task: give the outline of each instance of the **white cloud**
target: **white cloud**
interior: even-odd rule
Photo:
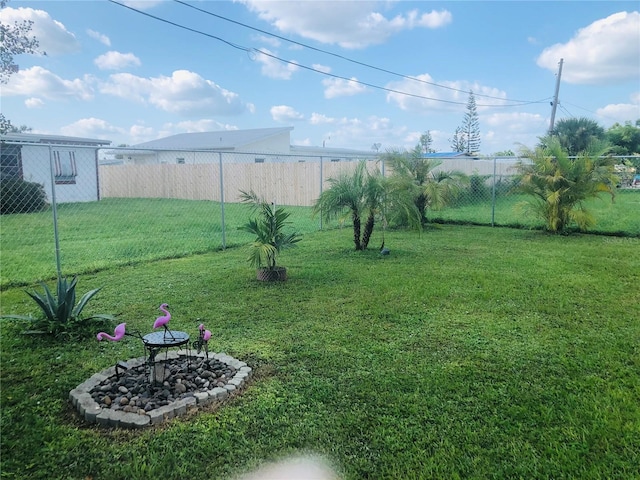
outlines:
[[[304,119],[304,115],[297,111],[292,107],[284,105],[272,106],[270,110],[271,115],[274,120],[279,122],[286,123],[292,121],[299,121]]]
[[[314,112],[311,116],[310,119],[309,123],[313,125],[330,124],[335,123],[337,119],[326,116],[326,115]]]
[[[281,45],[281,41],[277,38],[265,35],[257,35],[253,37],[256,41],[266,44],[274,48],[280,47]]]
[[[274,53],[267,49],[263,48],[255,52],[255,60],[262,65],[261,70],[262,74],[270,78],[281,79],[287,80],[291,78],[292,74],[300,68],[294,63],[285,63],[273,57]]]
[[[9,83],[3,86],[2,91],[3,95],[10,96],[20,96],[18,95],[30,96],[37,95],[48,99],[57,100],[72,98],[77,98],[83,100],[88,100],[92,98],[94,93],[91,85],[94,81],[92,77],[86,76],[81,79],[66,80],[39,66],[35,66],[28,69],[21,70],[10,77]]]
[[[109,47],[111,46],[111,42],[109,37],[96,31],[87,28],[86,32],[90,37]]]
[[[332,78],[324,79],[321,83],[325,86],[324,97],[329,99],[346,96],[353,96],[364,92],[368,89],[363,85],[355,81],[356,77],[352,77],[350,80],[346,80],[338,78]]]
[[[119,127],[113,126],[104,120],[92,117],[81,119],[69,125],[63,126],[60,130],[61,134],[71,136],[91,138],[98,138],[111,140],[110,137],[121,135],[126,131]]]
[[[102,55],[101,55],[94,60],[94,64],[101,70],[121,70],[130,66],[140,66],[141,64],[140,60],[132,53],[122,53],[115,51],[110,51]]]
[[[569,83],[601,85],[631,80],[640,81],[640,12],[619,12],[594,22],[588,26],[579,30],[567,43],[554,45],[545,49],[537,59],[537,65],[555,72],[558,67],[558,63],[562,57],[564,61],[562,80]]]
[[[629,96],[631,103],[619,104],[610,104],[596,110],[596,113],[600,116],[606,119],[608,124],[612,124],[617,122],[622,124],[627,121],[636,122],[634,121],[640,118],[640,92],[635,92]]]
[[[327,44],[337,44],[344,48],[354,49],[384,43],[390,36],[405,30],[417,28],[440,28],[452,22],[452,14],[446,10],[434,11],[420,14],[416,9],[389,19],[377,10],[388,8],[388,3],[383,1],[357,1],[331,2],[329,9],[326,2],[311,1],[293,2],[276,2],[269,0],[242,0],[247,7],[280,31],[284,33],[297,35]]]
[[[430,111],[455,110],[464,111],[469,97],[469,91],[473,91],[479,112],[488,108],[482,105],[504,105],[506,97],[506,92],[493,87],[481,85],[476,82],[472,83],[464,80],[458,81],[436,81],[428,74],[422,74],[414,77],[418,80],[405,79],[389,83],[386,87],[400,93],[391,92],[387,93],[387,101],[398,106],[402,110],[428,113]],[[497,98],[484,98],[477,95],[486,95]],[[441,84],[444,88],[433,85],[434,83]]]
[[[32,97],[25,100],[25,106],[30,109],[39,108],[43,106],[44,105],[44,101],[42,99],[34,97]]]
[[[237,127],[228,124],[224,124],[211,119],[199,119],[201,120],[185,121],[174,123],[168,123],[163,126],[163,131],[169,131],[173,134],[178,133],[192,133],[216,131],[227,130],[237,130]]]
[[[38,51],[47,53],[47,55],[56,55],[76,52],[80,50],[80,45],[73,33],[69,32],[62,23],[51,18],[49,14],[45,11],[21,7],[16,9],[9,7],[5,7],[0,12],[0,22],[7,24],[12,24],[16,22],[29,21],[33,22],[29,36],[35,36],[39,43]]]
[[[145,10],[150,9],[160,4],[166,0],[124,0],[122,3],[130,7],[140,10]]]
[[[140,77],[127,73],[114,74],[109,77],[109,81],[101,85],[100,92],[150,105],[165,111],[188,116],[193,115],[233,115],[242,113],[247,110],[251,110],[254,106],[244,104],[240,99],[238,94],[229,91],[191,71],[183,70],[177,70],[169,77],[164,76],[149,78]]]
[[[534,114],[526,112],[503,112],[480,116],[481,141],[482,152],[492,153],[509,149],[517,153],[521,145],[532,148],[537,144],[538,138],[546,134],[548,127],[548,118],[538,114]]]
[[[331,71],[331,67],[320,64],[312,64],[312,66],[314,69],[324,73],[330,73]]]

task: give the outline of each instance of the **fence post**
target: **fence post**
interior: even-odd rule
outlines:
[[[321,155],[320,160],[320,190],[319,188],[320,194],[320,198],[323,192],[323,158]],[[323,213],[324,212],[320,211],[320,230],[324,229],[323,228],[323,221],[322,216],[323,218]]]
[[[53,152],[51,144],[48,145],[49,151],[50,170],[51,192],[51,200],[53,220],[55,250],[56,266],[57,275],[58,279],[61,278],[61,269],[60,250],[58,229],[57,216],[57,209],[56,194],[54,165]]]
[[[226,238],[225,215],[224,188],[223,166],[222,157],[222,152],[219,152],[219,166],[220,188],[220,192],[221,214],[221,224],[222,246],[223,251],[226,247]]]
[[[494,155],[493,162],[493,175],[492,196],[492,208],[491,225],[493,228],[495,221],[495,215],[496,193],[496,158]]]

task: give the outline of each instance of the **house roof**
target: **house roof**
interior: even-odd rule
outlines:
[[[0,140],[4,141],[26,143],[58,144],[59,145],[82,145],[97,146],[110,145],[112,141],[106,140],[76,137],[44,134],[22,133],[8,133],[0,135]]]
[[[477,158],[477,157],[468,153],[464,152],[433,152],[424,154],[424,158],[458,158],[462,157],[469,158]]]
[[[290,150],[292,154],[310,154],[317,155],[326,153],[326,156],[344,156],[377,157],[377,152],[358,150],[354,149],[325,147],[320,147],[296,145],[291,145]]]
[[[137,149],[164,150],[234,150],[258,141],[263,140],[292,131],[294,127],[280,127],[278,128],[270,128],[239,130],[229,130],[209,132],[183,133],[131,146]]]

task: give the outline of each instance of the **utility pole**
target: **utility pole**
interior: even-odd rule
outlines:
[[[553,102],[551,103],[552,109],[549,130],[548,134],[552,134],[554,126],[555,116],[558,103],[558,99],[560,84],[562,69],[563,63],[563,59],[561,58],[559,63],[559,67],[556,84],[554,98]]]

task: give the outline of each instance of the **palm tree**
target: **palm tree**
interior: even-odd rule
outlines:
[[[517,168],[521,176],[519,190],[531,196],[527,203],[533,212],[544,220],[546,229],[554,233],[565,232],[571,224],[575,223],[581,231],[595,225],[595,220],[584,204],[585,200],[599,196],[603,192],[609,194],[613,201],[617,179],[613,166],[613,159],[605,156],[608,148],[592,143],[592,150],[584,152],[576,158],[570,158],[568,153],[557,138],[542,138],[544,146],[539,146],[534,150],[523,149],[520,156],[531,161],[520,161]]]
[[[595,121],[584,117],[574,118],[562,119],[557,122],[552,135],[557,137],[562,147],[567,151],[569,156],[576,156],[584,152],[589,150],[591,143],[604,140],[606,136],[604,128]]]
[[[427,222],[427,210],[441,208],[453,202],[459,194],[462,188],[467,182],[466,176],[462,172],[452,171],[434,170],[442,163],[432,159],[424,158],[420,149],[416,148],[411,152],[389,151],[385,156],[385,160],[390,166],[393,172],[389,180],[397,190],[405,190],[413,197],[415,205],[419,213],[420,223],[424,226]],[[395,211],[395,220],[401,224],[406,224],[408,219],[403,212]]]
[[[255,235],[255,239],[251,246],[251,252],[247,261],[258,269],[264,267],[270,270],[275,270],[277,258],[281,251],[294,245],[302,239],[297,232],[285,233],[284,229],[287,224],[290,213],[285,211],[282,207],[278,207],[257,196],[254,191],[246,192],[241,190],[240,195],[242,202],[250,205],[257,216],[240,228]]]
[[[399,191],[377,171],[370,173],[367,169],[367,164],[364,160],[359,162],[352,173],[342,173],[338,177],[328,179],[329,188],[323,191],[313,207],[314,214],[321,214],[325,219],[338,218],[343,221],[350,215],[353,226],[353,239],[356,250],[367,250],[377,219],[385,223],[385,213],[388,208],[403,208],[409,211],[413,208],[401,191]],[[364,230],[361,228],[364,220]]]

